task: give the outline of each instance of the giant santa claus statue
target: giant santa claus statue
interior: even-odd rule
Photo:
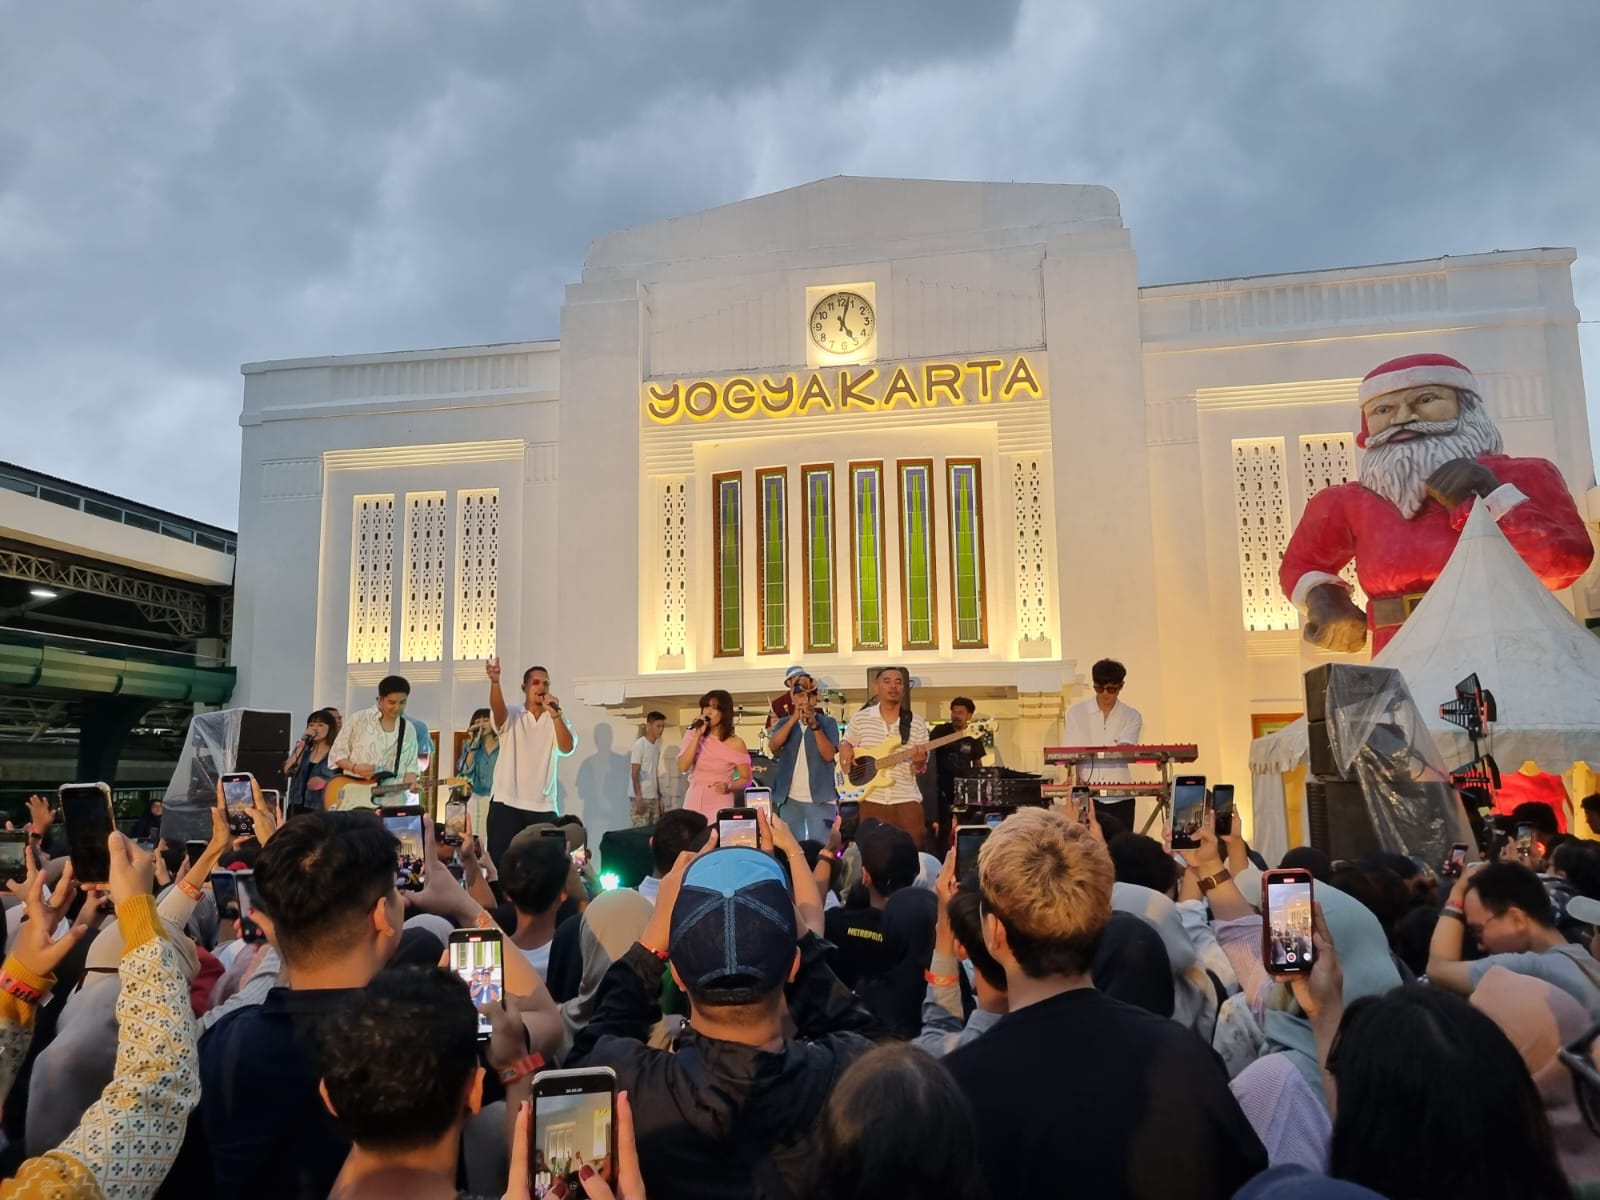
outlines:
[[[1504,456],[1501,435],[1486,411],[1474,377],[1462,363],[1442,354],[1417,354],[1391,360],[1374,369],[1361,383],[1362,428],[1356,444],[1365,450],[1357,481],[1326,488],[1311,499],[1287,547],[1280,571],[1280,586],[1305,613],[1304,638],[1323,649],[1349,654],[1361,650],[1371,629],[1375,651],[1381,650],[1446,565],[1474,500],[1482,497],[1503,532],[1537,576],[1552,590],[1568,587],[1588,569],[1595,550],[1561,473],[1547,460]],[[1338,574],[1352,558],[1370,608],[1363,614]]]

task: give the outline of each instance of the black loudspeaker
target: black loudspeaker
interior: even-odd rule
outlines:
[[[1356,859],[1382,849],[1367,812],[1361,786],[1352,782],[1330,782],[1308,779],[1306,786],[1307,817],[1312,846],[1325,854],[1332,860]]]
[[[262,789],[277,790],[282,796],[287,792],[287,779],[282,769],[291,747],[291,713],[246,709],[241,711],[238,745],[232,770],[250,772]]]
[[[1332,748],[1328,723],[1323,720],[1308,720],[1307,727],[1308,743],[1309,777],[1326,781],[1343,781],[1346,777],[1337,766]]]
[[[633,888],[651,874],[653,866],[651,840],[653,827],[612,830],[603,834],[599,849],[600,869],[603,874],[616,874],[619,887]]]

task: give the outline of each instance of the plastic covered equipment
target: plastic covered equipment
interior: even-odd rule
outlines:
[[[1435,742],[1417,708],[1403,676],[1397,669],[1338,663],[1329,669],[1325,707],[1335,764],[1345,776],[1359,781],[1373,830],[1385,850],[1417,857],[1428,863],[1441,863],[1454,842],[1475,843],[1466,814]]]

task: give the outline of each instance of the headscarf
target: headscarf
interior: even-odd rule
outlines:
[[[556,1061],[563,1062],[570,1053],[577,1036],[589,1021],[601,982],[614,961],[620,958],[638,939],[650,920],[654,908],[650,901],[631,888],[602,893],[589,903],[581,918],[579,933],[582,963],[582,973],[578,995],[561,1006],[563,1034]]]
[[[1332,887],[1319,885],[1315,891],[1343,973],[1343,1003],[1346,1008],[1362,997],[1380,995],[1402,984],[1393,961],[1387,939],[1376,917],[1363,904]],[[1310,1020],[1296,1009],[1268,1008],[1263,1026],[1267,1053],[1287,1053],[1320,1098],[1323,1094],[1322,1073]]]
[[[1164,894],[1136,884],[1117,882],[1113,886],[1112,910],[1129,913],[1146,921],[1160,936],[1166,950],[1174,985],[1173,1019],[1210,1041],[1215,1021],[1217,998],[1209,976],[1199,959],[1176,904]]]
[[[1565,1176],[1575,1183],[1600,1180],[1600,1140],[1590,1131],[1577,1104],[1571,1073],[1558,1057],[1559,1049],[1581,1037],[1591,1025],[1587,1010],[1576,999],[1546,981],[1497,966],[1485,973],[1472,994],[1470,1002],[1496,1022],[1522,1057],[1539,1092]]]
[[[1170,961],[1161,936],[1149,923],[1127,912],[1113,911],[1103,931],[1091,965],[1091,973],[1096,991],[1167,1018],[1173,1017],[1175,998],[1174,981]]]

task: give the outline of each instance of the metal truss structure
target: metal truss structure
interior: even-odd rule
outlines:
[[[0,575],[54,588],[115,597],[132,603],[147,620],[166,624],[185,638],[202,638],[214,632],[208,619],[208,596],[202,592],[58,559],[49,558],[6,547],[0,547]]]

